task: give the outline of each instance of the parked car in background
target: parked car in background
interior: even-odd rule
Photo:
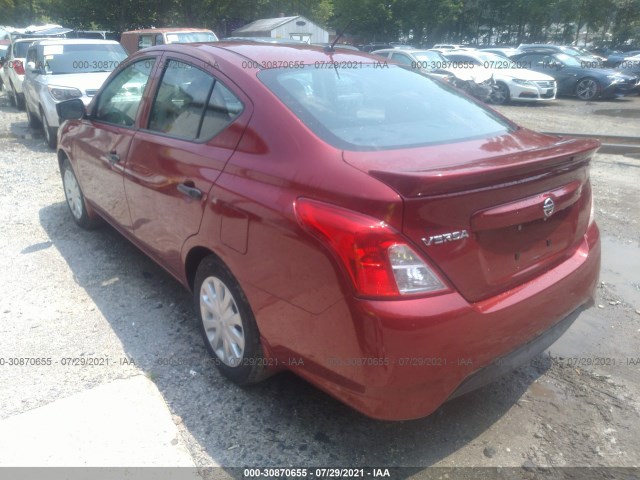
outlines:
[[[87,105],[109,75],[127,56],[126,52],[118,42],[109,40],[67,39],[50,40],[35,41],[27,51],[25,80],[23,84],[25,97],[25,105],[30,128],[42,127],[46,141],[51,148],[55,148],[57,140],[57,131],[60,122],[56,110],[56,104],[67,99],[77,98]]]
[[[353,45],[341,43],[336,43],[333,48],[340,49],[345,49],[357,51],[361,50],[357,47]],[[322,42],[318,43],[313,43],[310,45],[319,46],[325,48],[331,47],[334,44],[331,42],[327,42],[323,43]]]
[[[479,51],[491,53],[504,57],[508,58],[512,56],[523,52],[515,48],[505,48],[493,47],[489,48],[484,48]]]
[[[279,370],[289,369],[370,417],[399,421],[429,415],[446,400],[474,389],[542,352],[570,326],[581,310],[592,304],[600,267],[600,236],[594,220],[589,168],[598,141],[545,135],[522,128],[443,82],[395,64],[380,69],[378,59],[358,51],[329,51],[316,47],[281,45],[224,43],[154,47],[132,55],[114,72],[87,108],[78,98],[56,105],[63,122],[57,156],[70,215],[81,227],[93,227],[103,217],[192,291],[202,339],[221,374],[240,385],[252,384]]]
[[[620,52],[614,53],[608,56],[605,62],[605,66],[610,67],[616,67],[627,58],[636,56],[640,54],[640,50],[634,50],[626,52]]]
[[[29,38],[17,38],[12,41],[7,51],[4,63],[0,72],[0,79],[8,93],[10,103],[19,110],[24,110],[25,100],[23,89],[23,83],[25,72],[24,64],[27,50],[30,44],[38,38],[27,37]]]
[[[306,41],[284,38],[262,37],[226,37],[221,41],[230,42],[247,42],[268,43],[272,44],[276,43],[283,44],[299,44],[308,45]]]
[[[467,48],[463,45],[457,44],[436,44],[431,48],[434,50],[456,50],[463,49]]]
[[[366,52],[372,52],[376,50],[389,49],[393,49],[394,47],[391,43],[385,42],[374,42],[367,44],[358,46],[359,50]]]
[[[440,52],[433,50],[424,50],[416,49],[410,50],[384,49],[372,52],[372,54],[400,63],[414,69],[449,82],[458,88],[483,101],[488,101],[493,93],[495,85],[491,72],[481,69],[466,68],[466,65],[451,61],[444,57]]]
[[[447,59],[457,63],[473,65],[475,69],[489,69],[496,83],[496,87],[491,93],[490,102],[497,104],[504,104],[511,101],[516,102],[548,101],[556,99],[557,87],[555,79],[547,74],[527,69],[527,64],[520,64],[504,57],[483,51],[453,51],[443,54]]]
[[[554,53],[547,50],[532,51],[513,56],[512,60],[523,65],[527,65],[530,69],[547,74],[556,79],[558,90],[558,95],[567,95],[576,96],[582,100],[620,96],[630,93],[636,88],[638,81],[635,77],[625,74],[613,69],[601,68],[588,68],[576,57],[561,53]]]
[[[9,44],[0,44],[0,69],[4,63],[6,59],[9,46]],[[2,80],[0,76],[0,78],[0,83]]]
[[[204,29],[173,27],[175,28],[168,28],[145,29],[123,32],[121,37],[120,42],[127,52],[131,54],[138,50],[158,45],[177,43],[188,43],[211,42],[218,41],[218,38],[213,31]]]
[[[538,52],[543,51],[547,51],[553,53],[562,53],[577,58],[587,68],[598,68],[602,66],[602,57],[594,55],[589,52],[584,53],[575,47],[565,46],[561,46],[546,44],[522,44],[518,46],[518,50],[525,52],[536,51]]]
[[[624,58],[615,68],[615,70],[628,75],[636,77],[638,80],[635,90],[636,93],[640,93],[640,54],[638,55]]]

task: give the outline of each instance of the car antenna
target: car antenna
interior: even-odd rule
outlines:
[[[334,48],[339,39],[343,36],[349,26],[353,23],[354,19],[351,19],[335,38],[333,42],[330,46],[325,46],[324,49],[325,53],[333,53],[335,52],[335,48]]]

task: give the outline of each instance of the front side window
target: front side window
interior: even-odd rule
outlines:
[[[99,97],[95,115],[95,120],[126,126],[133,126],[142,98],[143,94],[155,61],[154,59],[143,59],[128,66],[119,73],[107,86],[102,92]]]
[[[242,110],[242,104],[228,89],[211,75],[200,69],[180,61],[170,60],[167,65],[152,107],[148,129],[184,139],[193,140],[199,139],[208,140],[221,131],[237,117]]]
[[[361,69],[317,69],[310,66],[303,69],[267,69],[260,72],[257,77],[297,116],[319,137],[335,147],[350,150],[379,150],[410,147],[503,135],[514,127],[488,109],[458,93],[455,89],[404,67],[392,65],[382,69],[378,64],[363,64]]]

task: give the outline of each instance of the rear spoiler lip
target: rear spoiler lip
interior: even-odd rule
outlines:
[[[598,140],[557,137],[559,141],[543,147],[492,157],[467,164],[420,171],[401,171],[369,170],[370,175],[393,188],[404,197],[415,198],[448,195],[477,190],[483,190],[520,182],[533,178],[541,178],[552,174],[559,169],[572,169],[589,162],[601,144]]]

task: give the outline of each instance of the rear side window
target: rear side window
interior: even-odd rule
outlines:
[[[278,96],[282,102],[322,139],[336,147],[348,150],[378,150],[411,147],[502,135],[515,127],[488,109],[462,95],[452,87],[405,68],[393,65],[383,68],[378,64],[363,64],[361,69],[318,69],[311,66],[303,69],[269,69],[261,71],[258,75],[262,82]]]
[[[169,135],[190,140],[208,140],[226,128],[243,110],[242,104],[236,96],[214,77],[206,72],[188,64],[171,59],[167,64],[156,96],[152,107],[148,129]]]

